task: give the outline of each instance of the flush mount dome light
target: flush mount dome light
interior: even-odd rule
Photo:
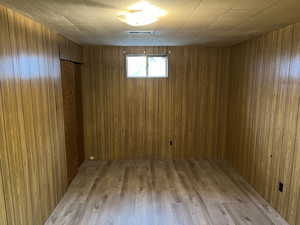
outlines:
[[[159,18],[165,15],[166,15],[166,11],[159,8],[145,1],[141,1],[129,7],[127,11],[121,12],[118,16],[119,20],[132,26],[142,26],[146,25],[151,24],[159,20]]]

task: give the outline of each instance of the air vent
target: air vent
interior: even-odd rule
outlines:
[[[129,31],[128,34],[135,35],[149,35],[153,34],[153,31]]]

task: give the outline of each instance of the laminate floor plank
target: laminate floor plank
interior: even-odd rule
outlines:
[[[71,184],[65,196],[48,220],[44,225],[288,225],[282,217],[268,204],[231,168],[223,162],[203,160],[153,161],[145,160],[98,161],[92,162],[88,161],[83,164],[78,174]]]

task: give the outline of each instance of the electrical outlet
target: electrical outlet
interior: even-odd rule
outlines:
[[[284,186],[282,182],[279,182],[279,184],[278,188],[279,192],[283,192],[283,190]]]
[[[171,147],[173,145],[173,141],[171,139],[170,144]]]

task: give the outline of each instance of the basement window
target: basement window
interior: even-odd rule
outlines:
[[[164,55],[127,55],[126,58],[126,69],[127,77],[130,78],[164,78],[168,77],[168,56]]]

